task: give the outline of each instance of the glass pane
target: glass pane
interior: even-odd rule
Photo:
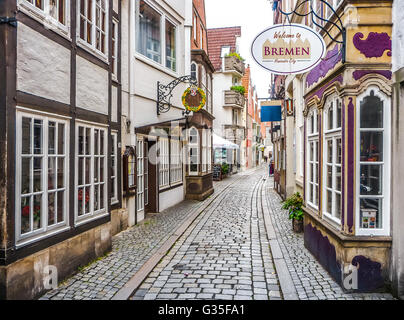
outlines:
[[[102,129],[100,132],[100,155],[105,155],[104,150],[104,132]]]
[[[377,97],[373,95],[373,90],[370,96],[366,97],[360,104],[360,128],[383,128],[383,104],[381,100]]]
[[[99,172],[98,168],[99,162],[99,158],[95,157],[97,158],[94,158],[94,181],[96,184],[99,180]]]
[[[42,120],[34,120],[34,154],[42,154]]]
[[[310,167],[310,182],[314,182],[314,169],[315,171],[314,167],[314,164],[311,164]]]
[[[360,136],[361,140],[360,149],[360,161],[379,162],[383,161],[383,132],[361,132]]]
[[[56,219],[55,213],[56,203],[55,198],[56,200],[56,194],[54,193],[49,193],[48,196],[48,224],[49,226],[54,224],[56,223]]]
[[[382,165],[360,165],[360,191],[361,195],[383,195],[382,183],[383,185],[382,174]]]
[[[114,156],[112,157],[111,158],[111,176],[115,176],[116,175],[115,170],[115,156]]]
[[[337,103],[337,111],[336,116],[337,128],[341,128],[342,120],[342,105],[341,101],[338,100]]]
[[[90,128],[86,128],[86,135],[85,146],[86,154],[89,155],[91,154],[91,141],[90,143],[91,137],[91,130]]]
[[[65,131],[65,125],[63,124],[58,124],[58,154],[60,155],[65,154],[65,145],[64,141],[65,137],[64,135]]]
[[[373,229],[382,228],[382,199],[360,199],[360,228],[367,229]]]
[[[337,193],[335,193],[335,209],[334,216],[339,219],[341,218],[341,206],[342,208],[341,201],[341,195]]]
[[[30,193],[31,185],[30,187],[31,179],[31,168],[30,170],[31,164],[31,158],[22,158],[21,178],[21,193],[23,194]]]
[[[331,102],[331,106],[328,110],[327,125],[328,123],[327,129],[329,130],[333,129],[333,105]]]
[[[42,190],[42,158],[38,157],[35,157],[34,160],[34,170],[33,174],[34,182],[34,192],[37,192]]]
[[[341,164],[342,162],[342,142],[341,138],[337,138],[336,141],[336,153],[337,151],[336,158],[336,162],[337,164]]]
[[[64,201],[65,203],[64,195],[64,191],[60,191],[58,192],[57,193],[57,222],[59,223],[64,221]]]
[[[41,194],[39,195],[35,195],[34,198],[33,216],[34,220],[33,226],[33,230],[37,230],[37,229],[41,228],[41,221],[42,203],[42,196]]]
[[[332,188],[333,187],[332,182],[332,165],[327,165],[327,186],[328,188]]]
[[[176,71],[176,48],[175,44],[176,40],[175,26],[169,22],[167,20],[166,23],[166,28],[165,32],[166,38],[166,66],[174,71]]]
[[[54,154],[56,153],[55,146],[56,125],[56,123],[54,122],[49,122],[48,129],[48,153],[50,154]]]
[[[88,158],[85,158],[85,184],[89,184],[90,182],[90,169],[91,171],[90,164],[90,160],[92,159]]]
[[[100,187],[100,209],[104,209],[105,208],[104,197],[104,184],[101,184]]]
[[[56,189],[56,158],[54,157],[49,157],[48,162],[48,189],[51,190]]]
[[[79,127],[79,131],[78,144],[78,153],[81,155],[85,154],[84,153],[84,129],[83,127]]]
[[[328,163],[332,163],[333,161],[333,140],[328,140],[327,143],[327,161]]]
[[[314,143],[311,142],[310,145],[310,161],[313,161],[314,159]]]
[[[30,118],[27,118],[23,117],[22,120],[22,154],[31,154],[31,136],[32,138],[31,131],[31,123],[32,123]]]
[[[83,192],[84,188],[79,188],[78,191],[78,216],[84,215],[83,214],[83,204],[84,200],[83,196],[84,198]]]
[[[78,161],[78,183],[79,185],[83,185],[83,174],[84,162],[84,158],[79,158]]]
[[[64,188],[65,184],[64,179],[64,158],[58,158],[57,183],[57,185],[58,189],[63,188]]]
[[[114,198],[115,198],[115,178],[111,178],[111,197]]]
[[[29,197],[21,197],[21,234],[23,234],[29,232],[30,232],[31,228],[30,227],[30,201],[31,197],[27,196]]]
[[[335,167],[336,171],[336,189],[337,191],[341,191],[342,183],[341,167],[337,166]]]
[[[326,192],[326,212],[330,214],[332,214],[332,192],[328,190]]]
[[[99,135],[99,130],[95,129],[94,132],[94,154],[97,155],[99,154],[99,140],[98,133]]]
[[[95,185],[94,188],[94,211],[97,211],[99,208],[99,202],[98,198],[99,194],[98,195],[99,191],[99,185]]]
[[[105,158],[100,158],[100,182],[104,182],[105,181],[104,174],[104,166]]]
[[[85,214],[90,213],[90,187],[86,187],[85,190]]]
[[[317,184],[315,187],[315,205],[318,206],[319,196],[319,188]]]
[[[308,200],[309,202],[313,203],[313,186],[310,182],[309,185]]]

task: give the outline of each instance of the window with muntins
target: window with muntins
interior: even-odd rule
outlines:
[[[318,208],[319,201],[318,197],[319,193],[319,180],[318,176],[319,168],[319,158],[318,154],[319,144],[318,125],[317,110],[312,110],[309,114],[307,121],[308,132],[307,137],[307,197],[306,197],[308,204],[315,208]]]
[[[173,24],[166,20],[165,25],[166,23],[166,33],[165,31],[166,39],[166,67],[174,71],[176,71],[176,28]]]
[[[159,138],[159,150],[159,187],[162,188],[168,187],[170,185],[169,176],[169,159],[170,161],[169,152],[169,139],[167,138]]]
[[[182,182],[182,159],[181,155],[182,151],[181,145],[181,141],[178,136],[178,139],[174,138],[173,137],[170,141],[171,145],[171,150],[170,159],[171,157],[170,166],[170,184],[174,184]]]
[[[197,129],[195,128],[190,128],[188,132],[189,132],[188,137],[188,143],[189,171],[189,175],[198,175],[199,171],[199,134]]]
[[[22,112],[17,112],[17,131],[16,139],[17,143],[16,158],[16,236],[17,242],[43,237],[56,230],[67,226],[68,222],[67,216],[68,200],[68,145],[65,140],[68,135],[69,124],[66,120]]]
[[[78,124],[76,127],[76,192],[76,220],[81,221],[94,218],[107,212],[107,187],[106,183],[107,171],[107,159],[106,155],[107,145],[107,133],[106,129],[86,124]]]
[[[107,55],[108,35],[108,4],[106,0],[78,0],[79,14],[79,22],[78,26],[79,30],[79,36],[83,43],[84,43],[93,50],[100,53],[105,56]]]
[[[118,198],[118,189],[117,176],[118,154],[118,136],[116,132],[113,132],[111,135],[112,144],[111,147],[111,178],[110,176],[111,184],[111,203],[116,203],[119,201]]]
[[[324,112],[324,133],[323,148],[324,152],[323,171],[323,184],[324,188],[323,197],[323,212],[324,216],[329,218],[339,224],[341,220],[342,208],[342,154],[341,122],[342,116],[342,101],[337,97],[332,97],[328,99]]]
[[[357,154],[359,158],[357,170],[357,179],[358,183],[357,190],[359,197],[357,211],[357,235],[389,235],[389,178],[390,174],[389,157],[389,152],[390,118],[388,98],[375,87],[371,87],[365,94],[358,98],[359,103],[358,108],[358,117],[359,121],[357,139],[359,140],[357,144]]]
[[[114,19],[112,22],[112,54],[111,52],[112,60],[112,73],[115,80],[117,76],[117,67],[118,47],[118,21]]]

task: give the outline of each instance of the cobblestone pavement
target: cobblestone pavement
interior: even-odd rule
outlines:
[[[240,180],[228,188],[220,198],[216,199],[214,205],[198,217],[143,283],[132,298],[137,300],[164,299],[216,299],[224,300],[237,299],[256,300],[282,299],[281,292],[271,255],[262,214],[257,208],[257,198],[263,182],[262,178],[263,170],[248,173]]]
[[[268,178],[266,185],[266,200],[269,204],[271,218],[277,237],[280,246],[297,292],[299,299],[306,300],[333,299],[343,300],[350,299],[348,300],[393,299],[392,295],[387,293],[361,294],[348,294],[344,293],[340,286],[336,283],[308,250],[304,246],[303,234],[297,234],[292,231],[291,224],[286,210],[281,209],[281,198],[273,188],[273,178]]]
[[[113,238],[112,247],[112,252],[105,257],[94,262],[63,283],[56,289],[50,291],[40,298],[44,300],[77,300],[88,299],[101,300],[111,299],[139,269],[160,247],[192,213],[204,204],[204,202],[190,201],[184,201],[178,205],[168,209],[161,213],[150,216],[144,221],[138,225],[120,233]],[[237,175],[228,178],[222,181],[214,183],[215,191],[215,195],[223,191],[228,186],[238,179]],[[213,200],[209,197],[205,202]]]

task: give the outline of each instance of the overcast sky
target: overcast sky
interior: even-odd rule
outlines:
[[[256,85],[259,97],[269,97],[268,90],[270,82],[270,72],[260,67],[253,59],[250,52],[252,42],[257,35],[262,31],[272,25],[273,17],[273,13],[270,0],[205,0],[207,24],[208,28],[226,27],[237,26],[241,26],[241,31],[240,54],[246,61],[246,65],[250,63],[253,83]]]

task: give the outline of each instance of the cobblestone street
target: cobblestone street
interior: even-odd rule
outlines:
[[[277,300],[286,298],[299,299],[392,299],[391,294],[345,294],[303,245],[303,235],[293,232],[286,211],[281,209],[281,199],[272,188],[274,182],[263,168],[238,174],[215,184],[215,194],[202,202],[186,201],[159,214],[151,216],[138,226],[129,229],[114,237],[112,253],[84,268],[56,289],[47,293],[42,299],[112,299],[118,292],[160,248],[167,239],[172,236],[183,222],[193,214],[200,212],[192,223],[136,290],[131,299],[137,300],[166,299],[238,299]],[[272,225],[275,239],[268,236],[268,225]],[[276,265],[283,261],[287,267],[277,270]]]

